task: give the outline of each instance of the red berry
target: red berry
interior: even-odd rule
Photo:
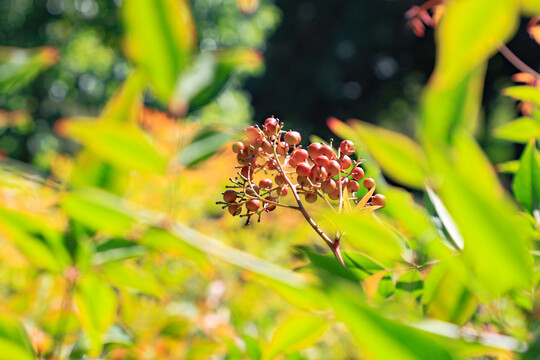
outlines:
[[[354,180],[350,180],[347,185],[347,189],[349,193],[353,193],[358,191],[360,186],[358,182]]]
[[[305,194],[305,198],[306,202],[311,203],[313,203],[317,201],[317,194],[313,192],[308,192]]]
[[[257,139],[261,138],[261,136],[258,129],[254,126],[250,126],[245,130],[245,134],[247,139],[251,143],[255,142]]]
[[[309,145],[307,149],[309,156],[313,159],[317,158],[318,154],[319,156],[319,151],[322,146],[320,143],[313,143]]]
[[[266,152],[268,154],[273,154],[273,150],[272,146],[269,142],[265,140],[262,144],[261,146],[265,153]]]
[[[387,200],[385,196],[381,194],[377,194],[373,196],[371,200],[372,204],[372,205],[377,206],[385,207],[387,203]]]
[[[299,144],[301,141],[301,134],[296,131],[292,131],[292,130],[285,133],[284,138],[285,142],[292,146],[295,145]]]
[[[283,186],[277,189],[277,192],[278,196],[285,196],[287,195],[289,191],[289,187],[287,185],[283,185]]]
[[[277,147],[277,153],[281,155],[284,155],[289,149],[289,145],[285,142],[283,141],[279,143]]]
[[[270,170],[276,170],[278,169],[278,165],[275,159],[271,159],[268,161],[268,165],[267,165]]]
[[[314,163],[321,167],[327,167],[330,161],[328,157],[323,155],[319,155],[314,161]]]
[[[352,161],[349,156],[345,155],[340,159],[341,168],[343,169],[347,169],[352,165]]]
[[[330,194],[329,195],[330,199],[334,200],[338,200],[339,198],[339,188],[337,188]]]
[[[355,150],[355,146],[353,142],[349,140],[345,140],[341,142],[340,147],[341,153],[345,155],[350,155],[354,154]]]
[[[340,171],[340,167],[339,163],[335,160],[331,160],[327,166],[326,167],[327,170],[329,175],[332,176],[337,175],[339,172]]]
[[[258,186],[251,183],[252,189],[248,187],[247,189],[246,187],[245,193],[250,196],[256,196],[259,192],[260,190]]]
[[[305,177],[309,176],[309,175],[311,171],[311,167],[306,163],[299,163],[296,168],[296,172],[299,176],[303,176]]]
[[[332,179],[328,179],[322,184],[322,188],[325,193],[330,194],[334,192],[337,186],[335,181]]]
[[[228,205],[228,210],[230,214],[234,216],[239,215],[242,211],[242,206],[238,204],[234,204],[229,206]]]
[[[234,142],[232,146],[232,151],[237,154],[244,149],[244,144],[241,142]]]
[[[284,174],[280,173],[275,176],[275,181],[277,185],[281,185],[286,183],[286,176]]]
[[[224,201],[228,203],[232,203],[236,201],[237,195],[234,190],[228,189],[230,190],[226,190],[223,194],[223,197]]]
[[[278,121],[274,117],[270,117],[265,120],[266,131],[267,129],[268,134],[272,135],[277,133],[278,127]]]
[[[331,146],[327,145],[325,145],[321,147],[318,153],[319,155],[323,155],[327,157],[329,159],[331,159],[335,157],[335,154]]]
[[[298,163],[304,162],[309,156],[308,152],[306,150],[302,149],[297,149],[292,155],[295,161]]]
[[[365,174],[363,169],[359,167],[356,167],[351,173],[353,179],[358,180],[362,179],[363,178]]]
[[[253,178],[254,169],[250,166],[243,166],[241,170],[241,175],[250,180],[254,179]]]
[[[260,208],[261,204],[260,200],[256,199],[252,199],[246,202],[246,207],[249,211],[253,211],[254,212],[258,210]]]
[[[302,176],[298,176],[297,181],[298,184],[302,187],[309,187],[311,184],[307,177]]]
[[[265,203],[263,206],[264,210],[268,212],[275,210],[277,206],[274,204]],[[266,198],[265,196],[265,200],[272,201],[272,202],[276,202],[276,198],[275,198],[271,196],[267,196]]]
[[[288,162],[288,166],[293,167],[291,168],[296,168],[297,164],[296,160],[295,159],[291,157],[292,158],[289,158]]]
[[[363,185],[364,187],[369,190],[370,189],[374,187],[375,187],[376,183],[374,179],[372,178],[366,178],[365,180],[364,178]]]
[[[327,172],[325,169],[318,166],[313,166],[309,175],[309,179],[314,183],[318,183],[325,180],[327,176]]]
[[[264,178],[259,181],[259,188],[265,189],[269,189],[272,188],[273,183],[271,179],[265,178]]]

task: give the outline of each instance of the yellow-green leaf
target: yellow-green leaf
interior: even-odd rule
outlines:
[[[163,288],[149,269],[144,269],[121,262],[108,262],[102,266],[102,272],[104,277],[115,286],[123,288],[124,287],[138,290],[143,293],[157,297],[162,297],[165,292]]]
[[[525,143],[532,138],[540,138],[540,121],[532,118],[526,117],[522,117],[510,122],[504,124],[494,129],[493,133],[495,137],[512,141],[520,143]]]
[[[519,85],[521,86],[515,86],[509,87],[504,89],[502,93],[505,95],[521,101],[529,101],[533,103],[540,108],[540,89],[532,86]]]
[[[32,360],[36,358],[29,338],[23,326],[17,321],[3,313],[0,316],[0,359],[5,360],[17,359],[18,360]]]
[[[513,190],[517,200],[519,201],[528,212],[533,212],[533,210],[540,209],[540,155],[537,150],[535,145],[535,141],[531,140],[525,149],[521,157],[519,168],[515,175],[513,183]]]

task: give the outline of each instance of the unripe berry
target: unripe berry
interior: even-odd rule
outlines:
[[[313,159],[317,158],[318,154],[319,156],[319,151],[322,146],[320,143],[313,143],[309,145],[307,149],[309,156]]]
[[[298,150],[294,151],[293,155],[292,155],[295,161],[298,163],[304,162],[309,156],[308,152],[306,150],[302,149],[296,149]]]
[[[289,187],[286,185],[284,185],[277,189],[277,192],[278,196],[285,196],[287,195],[289,191]]]
[[[339,198],[339,188],[336,188],[330,195],[329,193],[329,198],[333,200],[338,200]]]
[[[238,204],[234,204],[229,206],[228,205],[228,210],[230,214],[234,216],[239,215],[242,211],[242,206]]]
[[[269,212],[275,210],[277,206],[273,204],[265,203],[263,206],[264,210],[267,212]],[[272,201],[272,202],[276,202],[276,198],[275,198],[271,196],[267,196],[266,198],[265,196],[265,200]]]
[[[372,178],[366,178],[365,180],[364,178],[363,185],[364,187],[369,190],[370,189],[374,187],[375,187],[376,184],[374,179]]]
[[[265,120],[266,131],[267,129],[268,134],[272,135],[277,133],[278,127],[278,121],[274,117],[270,117]]]
[[[377,194],[373,196],[371,200],[372,204],[372,205],[377,206],[385,207],[387,203],[387,200],[385,196],[381,194]]]
[[[273,183],[271,179],[265,178],[264,178],[259,181],[259,188],[264,189],[268,189],[272,188]]]
[[[306,202],[311,203],[313,203],[317,201],[317,194],[313,192],[308,192],[305,194],[305,198]]]
[[[292,130],[285,133],[284,138],[285,142],[292,146],[295,145],[299,144],[301,141],[301,134],[296,131],[292,131]]]
[[[297,165],[296,170],[296,172],[299,176],[308,177],[311,171],[311,167],[306,163],[301,163]]]
[[[297,181],[298,184],[302,187],[309,187],[311,185],[310,182],[307,177],[302,176],[298,176]]]
[[[319,156],[321,155],[325,156],[329,159],[331,159],[335,157],[335,154],[331,146],[327,145],[325,145],[320,148],[319,153],[318,151]]]
[[[345,155],[350,155],[354,154],[355,150],[355,146],[353,142],[349,140],[345,140],[341,142],[340,147],[341,153]]]
[[[232,203],[236,201],[237,195],[234,190],[228,189],[230,190],[226,190],[223,194],[223,197],[224,201],[228,203]]]
[[[349,193],[354,193],[358,191],[360,186],[358,182],[354,180],[350,180],[347,185],[347,189]]]
[[[353,179],[358,180],[362,179],[363,178],[365,174],[363,169],[359,167],[356,167],[351,173]]]
[[[250,211],[254,212],[258,210],[260,208],[261,204],[260,200],[256,199],[252,199],[246,202],[246,208]]]
[[[254,179],[253,178],[254,169],[250,166],[243,166],[241,170],[241,175],[250,180]]]
[[[327,171],[330,176],[334,176],[338,174],[340,170],[340,166],[338,162],[335,160],[331,160],[327,166],[326,167]]]
[[[328,157],[323,155],[319,155],[314,161],[315,164],[321,167],[327,167],[330,161]]]
[[[280,173],[275,176],[275,182],[277,185],[281,185],[286,183],[286,176],[284,174]]]
[[[332,179],[328,179],[323,183],[322,188],[325,193],[330,194],[334,192],[337,186],[335,181]]]
[[[232,151],[237,154],[244,149],[244,144],[241,142],[234,142],[232,146]]]
[[[344,169],[346,169],[350,167],[352,165],[352,161],[349,156],[345,155],[340,159],[341,168]]]

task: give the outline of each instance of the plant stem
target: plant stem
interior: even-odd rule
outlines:
[[[533,76],[538,80],[540,80],[540,73],[539,73],[526,64],[509,49],[506,45],[502,44],[499,48],[499,52],[513,65],[519,70],[523,72],[527,73]]]
[[[58,322],[58,326],[57,331],[55,335],[53,348],[52,351],[52,359],[60,359],[62,347],[65,335],[65,328],[67,320],[68,310],[71,306],[72,296],[75,286],[76,282],[73,280],[66,279],[68,280],[68,287],[66,291],[63,296],[60,315]]]

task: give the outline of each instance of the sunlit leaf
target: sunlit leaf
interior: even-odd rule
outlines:
[[[197,45],[195,25],[191,15],[188,1],[184,0],[179,1],[171,0],[158,1],[148,0],[130,0],[123,2],[123,16],[125,31],[125,47],[128,58],[145,71],[157,95],[163,102],[167,103],[172,95],[179,75],[182,69],[189,63],[192,53]]]
[[[16,321],[5,314],[0,314],[0,348],[1,350],[0,359],[10,360],[8,359],[32,360],[36,358],[29,338],[23,326]]]
[[[92,258],[92,264],[99,265],[107,262],[114,261],[124,260],[148,254],[148,249],[142,246],[136,245],[134,242],[122,240],[113,239],[96,247],[96,252]]]
[[[116,317],[117,304],[115,292],[101,279],[95,275],[87,274],[78,281],[75,293],[75,299],[82,328],[90,341],[89,356],[95,358],[99,357],[103,347],[103,337],[112,325]]]
[[[359,253],[342,252],[342,253],[346,266],[345,268],[336,258],[333,254],[318,254],[306,248],[300,248],[301,251],[308,256],[312,266],[325,270],[336,276],[342,277],[352,281],[359,281],[371,275],[370,271],[374,271],[367,268],[375,268],[378,270],[383,269],[370,259]],[[350,260],[352,259],[356,259],[358,261]]]
[[[386,273],[380,280],[378,285],[377,290],[376,296],[380,299],[383,300],[389,297],[394,294],[396,287],[389,273]]]
[[[12,93],[32,80],[42,71],[56,63],[59,58],[59,53],[57,49],[49,46],[27,49],[8,47],[0,47],[0,96],[4,95],[8,93]]]
[[[104,278],[113,284],[118,287],[125,287],[138,290],[142,293],[157,297],[161,297],[164,295],[165,291],[156,279],[156,278],[150,271],[138,267],[115,261],[116,262],[109,262],[103,265],[102,272]]]
[[[458,227],[446,208],[440,199],[430,187],[426,187],[427,198],[432,206],[445,229],[449,236],[450,243],[453,248],[462,250],[464,246],[463,238]]]
[[[512,141],[520,143],[526,143],[529,139],[534,138],[540,138],[540,121],[527,117],[523,117],[504,124],[494,129],[493,133],[495,137]]]
[[[536,0],[519,0],[521,7],[524,14],[530,16],[534,16],[540,14],[540,3]]]
[[[107,103],[105,107],[100,114],[100,118],[115,122],[136,122],[140,113],[143,102],[143,92],[146,85],[146,79],[142,72],[134,70],[130,73],[125,81],[120,88]]]
[[[504,89],[502,93],[507,96],[514,98],[521,101],[529,101],[534,103],[535,105],[540,107],[540,89],[532,86],[519,85],[521,86],[515,86],[509,87]]]
[[[261,360],[270,360],[283,353],[289,353],[301,350],[311,346],[317,342],[323,335],[327,327],[328,322],[324,317],[299,313],[291,315],[276,329],[270,342],[264,350],[262,355]]]
[[[412,270],[400,276],[395,286],[395,296],[396,300],[401,301],[406,297],[411,297],[417,301],[423,293],[423,280],[418,270]]]
[[[488,0],[457,0],[448,3],[444,15],[437,27],[436,37],[438,46],[436,67],[432,79],[432,86],[442,89],[447,89],[455,86],[460,82],[475,68],[496,52],[501,43],[506,42],[516,31],[518,23],[519,8],[516,0],[499,0],[495,2]]]
[[[515,173],[518,171],[520,164],[519,160],[510,160],[512,161],[508,161],[501,163],[497,164],[496,167],[497,171],[503,173]]]
[[[514,177],[513,186],[513,190],[517,200],[521,203],[528,212],[531,212],[536,209],[540,209],[540,155],[536,148],[535,143],[532,139],[525,149],[520,160],[520,166]]]
[[[227,134],[214,131],[207,131],[201,134],[188,145],[183,148],[178,155],[177,160],[180,164],[187,166],[192,166],[208,158],[226,143],[232,139],[232,135]]]

